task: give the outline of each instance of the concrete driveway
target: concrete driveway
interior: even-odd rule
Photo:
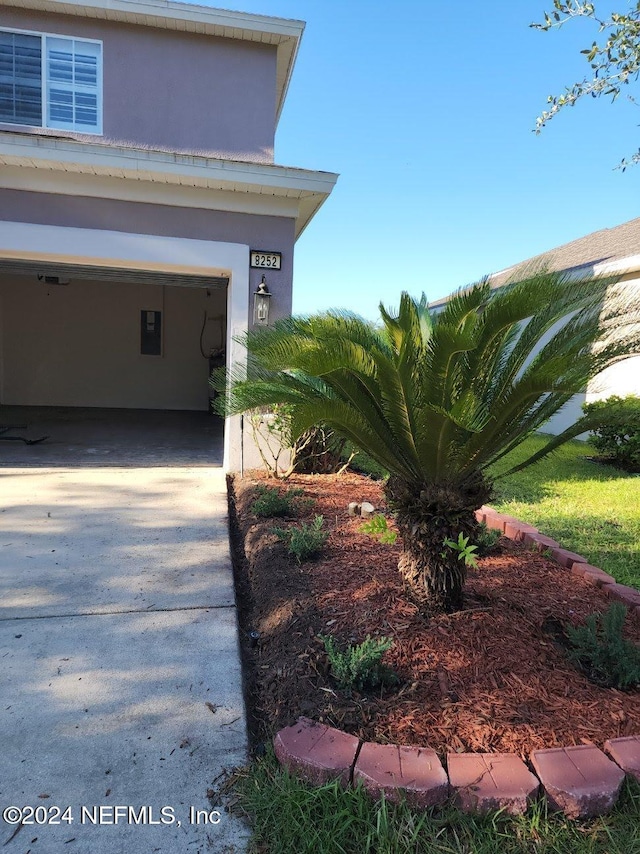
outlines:
[[[28,447],[20,443],[0,443],[0,655],[2,659],[0,797],[2,807],[35,807],[12,839],[16,826],[0,820],[0,843],[8,853],[81,854],[232,852],[245,850],[246,828],[206,797],[222,770],[245,762],[247,746],[232,573],[228,545],[225,480],[220,465],[220,437],[190,431],[176,419],[152,442],[125,416],[125,425],[94,417],[93,430],[72,419],[28,424],[32,436],[44,427],[52,434],[49,442]]]

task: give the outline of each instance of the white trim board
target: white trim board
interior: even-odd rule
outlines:
[[[231,276],[233,266],[238,264],[238,248],[241,244],[152,235],[145,235],[114,231],[0,221],[0,258],[50,260],[57,263],[76,263],[99,266],[136,269],[163,270],[198,275],[208,273],[212,275]],[[241,261],[248,267],[249,261],[246,252]]]
[[[199,179],[214,182],[219,188],[238,189],[244,186],[263,188],[264,192],[273,192],[286,196],[289,191],[308,192],[330,192],[338,177],[335,173],[210,156],[203,154],[186,154],[105,142],[87,142],[45,134],[39,135],[0,131],[0,162],[17,165],[39,165],[53,169],[67,169],[97,173],[107,170],[117,170],[122,174],[131,172],[139,177],[170,182],[173,176],[181,182],[195,183]]]

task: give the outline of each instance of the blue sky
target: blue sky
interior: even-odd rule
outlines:
[[[529,23],[540,20],[552,1],[459,0],[453,5],[424,0],[398,0],[394,3],[349,0],[245,0],[242,11],[302,19],[307,25],[276,139],[276,163],[341,173],[335,190],[296,245],[293,311],[303,313],[334,307],[347,308],[375,318],[379,301],[394,306],[402,289],[436,299],[482,276],[594,231],[640,216],[640,166],[623,172],[613,167],[640,147],[640,107],[622,98],[614,105],[604,100],[584,102],[560,115],[537,137],[531,130],[549,95],[581,78],[588,67],[578,51],[591,43],[596,31],[585,21],[577,21],[557,32],[543,33],[530,29]]]

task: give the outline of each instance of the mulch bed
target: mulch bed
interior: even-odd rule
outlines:
[[[606,610],[609,603],[602,592],[551,561],[503,537],[497,553],[484,558],[468,576],[464,611],[423,620],[406,596],[396,567],[400,545],[384,545],[358,530],[363,520],[347,516],[347,503],[369,501],[380,511],[386,509],[379,482],[348,472],[339,476],[292,476],[287,486],[302,488],[316,503],[303,509],[296,522],[322,513],[330,537],[320,559],[298,566],[271,530],[283,520],[259,519],[249,512],[259,476],[231,481],[231,512],[250,730],[255,745],[304,715],[369,740],[432,747],[437,751],[514,752],[525,758],[533,749],[594,743],[601,748],[606,739],[640,733],[640,692],[601,688],[593,684],[569,662],[558,639],[562,624],[582,622],[589,613]],[[333,634],[341,644],[360,642],[369,634],[390,636],[394,644],[383,659],[401,678],[396,688],[349,696],[335,686],[319,634]],[[640,644],[640,625],[627,620],[628,636]],[[258,643],[249,641],[249,631],[259,631]]]

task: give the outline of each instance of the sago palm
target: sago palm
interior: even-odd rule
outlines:
[[[494,292],[486,280],[454,295],[440,313],[430,313],[424,295],[419,302],[402,293],[397,314],[380,307],[382,323],[377,327],[350,313],[333,311],[306,318],[287,318],[268,328],[250,332],[245,339],[248,354],[247,377],[231,377],[223,409],[227,415],[275,404],[289,404],[293,413],[293,436],[318,423],[327,424],[368,454],[391,474],[384,489],[404,545],[398,565],[409,591],[424,612],[460,608],[466,567],[458,552],[445,542],[477,534],[474,511],[491,497],[491,480],[486,471],[536,430],[586,385],[587,380],[620,358],[640,350],[640,301],[636,292],[594,279],[576,281],[562,275],[542,272]],[[591,426],[593,419],[584,418],[510,471],[523,468]]]

